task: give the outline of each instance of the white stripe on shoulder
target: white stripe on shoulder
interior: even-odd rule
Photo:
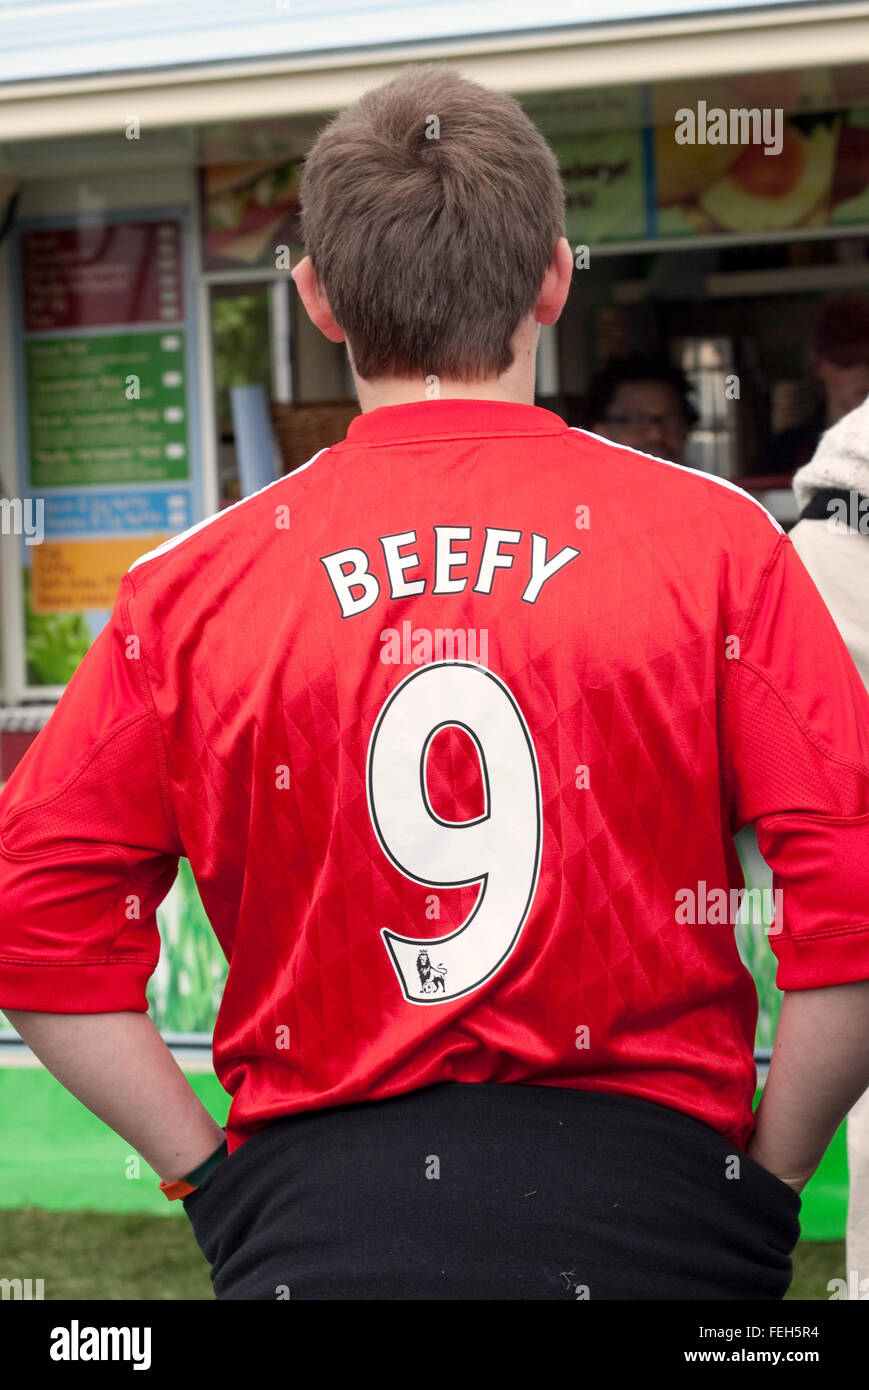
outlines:
[[[589,430],[584,430],[577,427],[568,427],[574,432],[586,434],[600,442],[635,453],[656,463],[704,478],[728,489],[759,508],[777,532],[784,534],[783,528],[769,511],[754,497],[747,491],[728,480],[701,469],[690,468],[649,454],[629,446],[617,444]]]
[[[237,508],[241,507],[271,488],[308,468],[324,453],[332,446],[320,450],[305,463],[288,474],[275,479],[253,493],[207,517],[181,533],[169,539],[139,557],[129,566],[129,570],[169,551],[206,527],[221,519]]]

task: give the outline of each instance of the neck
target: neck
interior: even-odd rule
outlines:
[[[365,380],[353,370],[354,383],[362,412],[366,413],[384,406],[447,398],[502,401],[534,405],[535,367],[538,327],[536,323],[531,327],[522,326],[513,339],[514,358],[510,367],[499,376],[466,381],[433,375],[426,377],[393,377]]]

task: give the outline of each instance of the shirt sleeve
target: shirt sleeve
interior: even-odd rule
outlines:
[[[869,980],[869,695],[830,614],[790,540],[782,534],[777,540],[757,585],[727,671],[722,709],[723,760],[732,831],[754,821],[760,851],[772,869],[775,900],[781,906],[768,939],[778,962],[776,983],[783,991]]]
[[[143,654],[131,620],[132,583],[124,576],[112,616],[83,659],[50,718],[12,774],[0,797],[0,1008],[62,1013],[147,1012],[145,988],[159,958],[160,944],[155,911],[173,883],[183,848],[171,804],[162,736],[152,704]]]

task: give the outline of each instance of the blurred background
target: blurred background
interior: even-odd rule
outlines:
[[[43,506],[39,544],[5,510],[0,559],[0,782],[9,777],[108,616],[122,575],[136,557],[338,441],[357,408],[344,348],[319,337],[300,308],[288,272],[300,257],[297,196],[300,162],[328,116],[411,61],[448,60],[466,76],[514,93],[550,141],[563,170],[577,271],[561,321],[542,331],[536,399],[568,421],[730,479],[759,497],[787,529],[797,520],[790,479],[827,427],[869,393],[869,4],[739,0],[724,7],[695,0],[550,0],[446,5],[208,1],[0,0],[0,499]],[[148,1172],[132,1174],[124,1146],[40,1069],[0,1014],[0,1226],[12,1251],[45,1242],[44,1210],[173,1215]],[[185,861],[160,915],[165,950],[149,992],[154,1016],[221,1124],[229,1102],[210,1071],[210,1037],[226,968]],[[841,1132],[804,1195],[802,1272],[791,1296],[827,1297],[826,1279],[842,1272],[847,1173]],[[776,154],[754,143],[678,143],[679,111],[778,111]],[[740,947],[759,989],[758,1056],[761,1081],[780,1003],[762,912],[739,924]],[[74,1297],[183,1297],[143,1273],[133,1292],[107,1293],[96,1265]],[[209,1293],[203,1263],[178,1230],[180,1285]],[[657,388],[664,438],[645,440],[636,383]],[[739,842],[748,886],[770,885],[751,835]],[[58,1257],[55,1289],[69,1288],[70,1262]],[[61,1132],[68,1160],[59,1166],[50,1136]]]

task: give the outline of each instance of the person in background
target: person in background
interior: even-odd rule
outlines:
[[[809,571],[841,633],[864,682],[869,689],[869,397],[825,433],[813,458],[797,472],[792,483],[802,515],[790,533],[791,541]],[[852,1108],[847,1121],[847,1146],[850,1185],[846,1241],[846,1271],[856,1270],[857,1289],[869,1276],[869,1089]],[[863,1297],[869,1295],[869,1282],[865,1283]]]
[[[801,424],[773,436],[759,456],[756,471],[765,474],[790,474],[807,465],[814,455],[822,434],[859,406],[869,392],[869,296],[848,294],[828,299],[822,306],[816,323],[809,360],[810,370],[823,387],[824,399]]]
[[[589,390],[585,415],[587,429],[605,439],[678,464],[683,464],[686,439],[699,420],[699,415],[690,398],[691,386],[685,374],[664,357],[636,353],[615,359],[593,377]]]

